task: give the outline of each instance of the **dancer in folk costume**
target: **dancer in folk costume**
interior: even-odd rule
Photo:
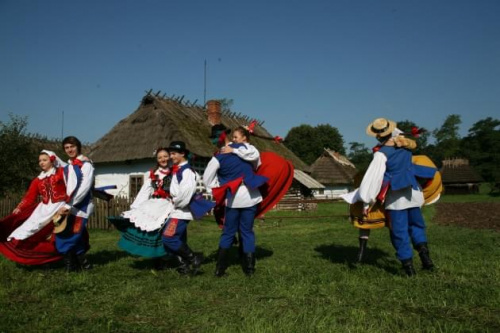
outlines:
[[[167,250],[177,255],[181,265],[178,269],[179,274],[197,274],[203,261],[203,254],[199,253],[194,253],[187,244],[187,229],[189,221],[200,218],[212,209],[215,204],[207,201],[202,198],[201,194],[196,193],[196,187],[198,179],[197,174],[188,162],[188,156],[190,153],[183,141],[173,141],[168,148],[173,165],[172,170],[172,179],[170,187],[170,193],[174,209],[167,220],[162,232],[162,241]]]
[[[82,175],[82,180],[77,192],[74,197],[72,202],[67,204],[58,211],[63,216],[68,215],[66,228],[61,232],[56,235],[56,246],[58,251],[64,255],[64,262],[68,271],[82,270],[89,270],[92,266],[84,254],[90,249],[89,240],[89,235],[87,229],[88,218],[92,214],[94,207],[92,200],[92,190],[94,179],[94,168],[92,162],[85,156],[81,154],[82,146],[80,140],[73,136],[69,136],[63,139],[62,146],[69,159],[69,164],[80,168]]]
[[[168,149],[164,147],[160,147],[154,152],[157,163],[156,167],[152,169],[144,175],[145,181],[131,206],[129,211],[123,212],[120,217],[110,217],[108,218],[117,228],[122,233],[118,244],[124,250],[134,255],[151,258],[156,258],[155,263],[156,268],[161,268],[161,258],[168,254],[165,250],[162,240],[161,230],[167,218],[174,208],[170,195],[170,187],[172,176],[171,164]]]
[[[256,147],[249,143],[250,133],[248,127],[239,126],[232,130],[232,141],[223,145],[219,147],[218,153],[223,154],[234,154],[243,160],[251,163],[255,172],[261,164],[260,153]],[[238,239],[235,238],[235,244],[239,245],[240,258],[241,256],[243,258],[244,254],[241,239],[241,233],[238,229]],[[238,146],[232,147],[231,143],[239,144]],[[222,224],[220,226],[222,229]]]
[[[378,229],[386,226],[386,221],[385,210],[383,204],[383,194],[379,194],[374,203],[370,206],[368,210],[364,210],[364,206],[362,201],[359,201],[350,205],[351,222],[359,231],[359,248],[356,261],[360,264],[364,258],[369,237],[372,229]],[[403,136],[401,131],[397,128],[390,134],[396,146],[412,150],[416,148],[416,142]],[[355,189],[359,187],[363,178],[366,173],[366,170],[356,173],[354,180]],[[379,143],[372,149],[374,153],[381,149],[382,143]],[[340,196],[347,200],[353,195],[353,194],[349,193]]]
[[[0,252],[9,259],[21,264],[30,265],[39,265],[57,261],[62,259],[62,254],[56,250],[53,219],[56,223],[60,221],[54,219],[62,207],[72,204],[76,198],[75,194],[80,184],[82,176],[79,168],[63,163],[52,151],[44,150],[39,154],[39,165],[42,171],[31,183],[27,192],[21,201],[11,214],[0,221]],[[39,203],[37,198],[42,197]]]
[[[250,133],[248,129],[242,126],[239,126],[232,130],[232,142],[222,147],[221,146],[220,153],[223,154],[227,154],[232,153],[244,160],[252,163],[254,170],[257,170],[261,163],[260,154],[256,147],[249,143],[250,137]],[[238,144],[233,147],[231,143]]]
[[[243,267],[245,274],[252,275],[255,270],[255,238],[253,227],[257,206],[263,200],[258,188],[269,179],[255,174],[252,163],[241,159],[236,152],[247,148],[243,143],[228,143],[228,145],[221,148],[221,153],[213,157],[209,162],[204,172],[203,179],[205,186],[211,189],[217,202],[225,201],[225,218],[222,232],[219,243],[218,256],[215,275],[219,277],[224,275],[227,268],[227,254],[234,241],[235,233],[240,233],[244,257],[244,263]],[[258,159],[258,151],[256,150]]]
[[[396,256],[400,260],[407,275],[412,276],[416,274],[413,264],[413,253],[410,242],[418,252],[424,269],[431,270],[435,267],[429,254],[425,229],[425,223],[420,208],[424,203],[424,196],[417,178],[430,179],[434,177],[437,170],[432,167],[412,164],[411,142],[399,134],[403,133],[396,128],[396,123],[384,118],[376,118],[366,129],[367,134],[376,138],[379,142],[371,162],[362,180],[359,188],[342,197],[351,204],[361,200],[363,204],[364,215],[368,214],[370,207],[376,203],[377,198],[384,203],[385,211],[389,221],[391,241],[396,251]]]
[[[293,166],[287,161],[273,153],[266,153],[266,165],[262,167],[259,151],[247,143],[250,136],[249,131],[241,126],[233,132],[233,143],[230,143],[223,126],[219,124],[212,127],[212,136],[220,148],[219,152],[210,161],[205,170],[203,180],[206,187],[212,190],[216,203],[215,211],[221,214],[215,218],[223,222],[223,231],[220,238],[215,275],[219,277],[224,276],[228,265],[227,261],[228,251],[233,243],[235,234],[239,231],[243,257],[242,265],[244,273],[249,276],[253,275],[255,271],[255,235],[253,229],[254,220],[256,216],[261,216],[273,206],[284,194],[288,189],[293,178]],[[259,164],[259,170],[267,171],[268,175],[256,173],[253,168]],[[274,185],[280,186],[280,191],[273,191]],[[264,200],[261,194],[261,188],[267,196]],[[281,179],[278,174],[286,176]]]

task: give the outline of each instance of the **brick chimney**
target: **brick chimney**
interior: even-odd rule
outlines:
[[[207,117],[209,122],[212,126],[221,123],[221,104],[219,101],[215,100],[210,100],[208,101],[207,102]]]

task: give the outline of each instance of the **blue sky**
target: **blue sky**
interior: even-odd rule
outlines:
[[[7,121],[9,112],[28,117],[30,131],[56,138],[62,137],[62,111],[64,115],[64,135],[74,135],[92,144],[109,131],[116,123],[136,110],[143,95],[150,88],[178,96],[185,95],[185,99],[203,101],[204,61],[207,61],[207,98],[233,98],[233,110],[265,121],[264,126],[274,135],[285,136],[290,128],[304,124],[330,124],[340,130],[346,144],[354,140],[372,146],[373,140],[365,135],[366,125],[376,117],[385,117],[395,120],[410,120],[430,130],[440,127],[448,114],[460,114],[462,121],[460,134],[465,136],[472,124],[487,117],[500,118],[500,1],[492,0],[414,1],[320,0],[298,1],[180,1],[128,0],[46,1],[0,0],[0,121]]]

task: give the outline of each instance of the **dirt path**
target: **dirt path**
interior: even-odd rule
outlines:
[[[473,228],[493,229],[500,232],[500,202],[482,202],[480,203],[437,203],[435,221],[436,222],[442,225],[455,225]]]

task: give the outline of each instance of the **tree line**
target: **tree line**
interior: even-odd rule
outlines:
[[[34,177],[39,174],[38,160],[39,152],[43,149],[48,149],[56,152],[60,157],[64,157],[60,140],[52,140],[38,134],[32,134],[27,132],[27,128],[28,122],[27,117],[18,116],[10,113],[8,122],[0,122],[0,197],[12,195],[16,196],[25,191]]]
[[[467,137],[460,137],[459,130],[461,119],[459,115],[453,114],[448,116],[440,127],[432,130],[424,130],[416,140],[418,145],[415,154],[424,154],[430,157],[439,168],[443,160],[451,158],[467,158],[472,166],[483,178],[487,182],[496,183],[500,182],[500,129],[500,120],[490,117],[477,121],[468,131]],[[24,192],[33,178],[39,173],[37,158],[41,149],[49,149],[54,151],[60,156],[64,156],[59,140],[52,140],[37,134],[32,134],[27,132],[28,121],[26,117],[9,114],[9,121],[0,123],[0,190],[0,196]],[[348,157],[358,170],[362,170],[368,166],[372,157],[372,150],[363,143],[355,142],[349,142],[349,150],[347,154],[343,137],[337,128],[329,124],[322,124],[315,126],[304,124],[289,129],[284,141],[285,146],[293,152],[306,163],[310,165],[323,153],[325,147]],[[409,120],[397,121],[398,128],[405,132],[410,133],[415,123]],[[428,143],[432,137],[434,143]]]
[[[437,166],[441,168],[443,160],[453,158],[467,158],[470,164],[482,177],[486,182],[495,183],[500,182],[500,120],[488,117],[473,124],[466,137],[460,137],[459,130],[461,123],[460,115],[452,114],[447,117],[442,125],[436,129],[430,130],[424,128],[416,140],[418,145],[415,154],[423,154],[429,156]],[[372,149],[359,142],[349,142],[349,151],[346,155],[345,144],[343,138],[338,129],[328,124],[322,124],[315,127],[303,124],[290,130],[285,137],[284,143],[287,147],[306,163],[310,165],[323,153],[324,148],[331,149],[347,156],[359,171],[365,169],[372,159]],[[408,134],[412,133],[412,128],[417,127],[413,121],[409,120],[396,121],[399,129]],[[431,138],[435,140],[430,144]]]

